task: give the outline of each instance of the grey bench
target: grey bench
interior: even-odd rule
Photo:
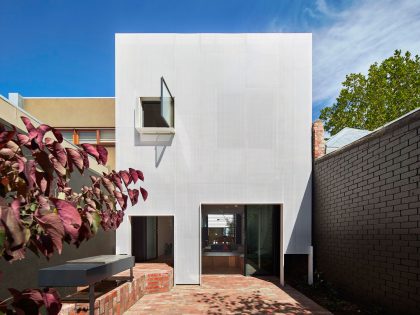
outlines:
[[[102,256],[97,256],[74,260],[69,261],[64,264],[52,267],[45,268],[38,270],[38,285],[41,287],[66,287],[89,286],[89,313],[93,315],[94,313],[95,289],[95,284],[113,276],[130,268],[130,273],[129,280],[133,281],[133,269],[135,261],[133,256],[125,255],[100,255]]]

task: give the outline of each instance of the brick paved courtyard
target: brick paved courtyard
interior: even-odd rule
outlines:
[[[178,285],[169,292],[147,295],[142,298],[128,310],[125,314],[129,315],[140,314],[250,314],[332,314],[321,307],[292,288],[287,286],[283,288],[279,288],[274,282],[279,280],[272,278],[261,279],[250,277],[246,277],[239,275],[202,275],[202,286],[196,286]]]

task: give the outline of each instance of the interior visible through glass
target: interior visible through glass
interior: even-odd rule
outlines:
[[[201,209],[202,213],[201,231],[202,235],[202,274],[241,274],[257,276],[262,275],[270,275],[279,276],[280,266],[280,205],[241,205],[203,205]]]
[[[202,207],[202,273],[207,274],[217,273],[228,274],[243,274],[244,248],[244,205],[207,205]]]

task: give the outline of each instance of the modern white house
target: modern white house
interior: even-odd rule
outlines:
[[[138,261],[157,261],[173,255],[175,284],[200,284],[201,274],[216,272],[238,272],[248,275],[269,274],[278,275],[282,284],[284,280],[284,254],[311,254],[312,160],[311,152],[312,92],[312,34],[253,33],[249,34],[117,34],[115,43],[116,81],[116,169],[136,168],[143,171],[149,196],[148,200],[126,210],[127,217],[116,233],[116,254],[134,254]]]

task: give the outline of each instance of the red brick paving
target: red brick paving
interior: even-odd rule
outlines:
[[[332,314],[321,307],[292,288],[288,286],[281,288],[275,284],[279,279],[271,278],[261,279],[239,275],[202,275],[202,286],[190,285],[178,285],[169,292],[145,295],[130,308],[125,314],[130,315],[139,314],[169,314],[173,315],[180,314],[190,315],[197,314],[209,314],[213,315],[220,314]]]

